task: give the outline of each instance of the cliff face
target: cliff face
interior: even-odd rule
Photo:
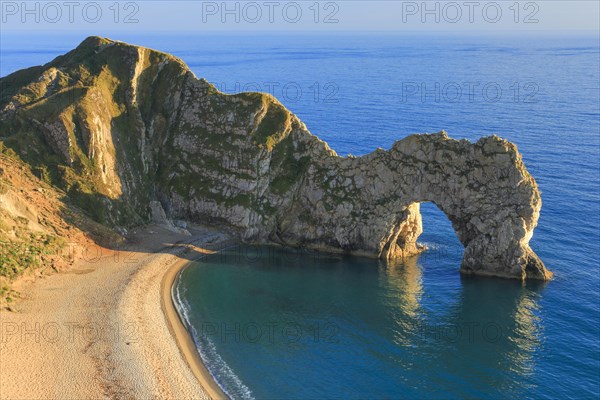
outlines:
[[[122,237],[104,226],[93,221],[78,209],[71,207],[64,202],[64,193],[34,176],[26,165],[21,162],[15,153],[5,148],[0,140],[0,308],[10,307],[9,303],[18,293],[11,288],[10,281],[20,275],[37,276],[51,270],[59,271],[70,267],[76,259],[90,256],[86,251],[94,243],[116,245],[122,243]]]
[[[310,133],[302,122],[271,96],[259,93],[223,94],[203,79],[199,79],[179,60],[167,54],[92,36],[71,52],[43,66],[20,71],[1,79],[0,136],[5,145],[15,150],[44,179],[63,190],[99,222],[126,227],[146,222],[151,214],[149,203],[158,199],[170,217],[220,224],[238,233],[246,242],[269,242],[394,259],[419,252],[416,242],[422,230],[418,203],[431,200],[447,215],[465,249],[462,272],[518,278],[548,279],[551,275],[528,245],[538,219],[541,201],[537,185],[525,168],[514,145],[495,136],[481,139],[476,143],[452,140],[443,132],[432,135],[413,135],[395,143],[389,151],[379,150],[362,157],[341,158],[322,141]]]

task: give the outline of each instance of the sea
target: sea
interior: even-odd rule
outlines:
[[[434,204],[422,203],[424,232],[420,239],[430,250],[403,263],[385,264],[375,260],[262,247],[236,246],[192,264],[180,274],[173,292],[204,361],[216,381],[230,397],[244,399],[498,398],[597,399],[600,395],[600,46],[598,36],[542,34],[493,35],[361,33],[202,34],[181,32],[157,35],[128,33],[111,37],[173,54],[184,60],[198,77],[206,78],[224,92],[261,91],[273,94],[304,121],[311,132],[329,143],[340,155],[363,155],[414,133],[446,131],[452,137],[473,140],[494,133],[515,143],[542,192],[543,207],[530,245],[554,274],[552,282],[519,282],[500,279],[460,277],[459,270],[463,249],[445,215]],[[1,76],[29,66],[42,64],[74,47],[85,38],[73,34],[13,35],[3,33],[0,44]]]

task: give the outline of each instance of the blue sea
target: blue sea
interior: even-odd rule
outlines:
[[[462,248],[447,218],[433,204],[421,204],[425,230],[420,240],[431,250],[402,264],[386,265],[374,260],[284,251],[271,248],[236,247],[191,265],[181,273],[175,292],[206,364],[222,388],[233,398],[417,398],[558,398],[597,399],[600,395],[600,48],[598,36],[493,36],[361,34],[272,34],[264,35],[122,35],[118,39],[172,53],[183,59],[199,77],[204,77],[225,92],[266,90],[276,96],[339,154],[363,155],[413,133],[447,131],[451,137],[473,139],[495,133],[517,144],[527,167],[541,187],[543,208],[531,245],[555,276],[549,283],[522,283],[498,279],[462,278],[459,273]],[[46,62],[76,46],[84,38],[73,36],[2,36],[0,75]]]

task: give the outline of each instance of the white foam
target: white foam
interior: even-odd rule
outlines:
[[[250,400],[254,399],[251,391],[233,371],[218,353],[216,347],[212,341],[207,337],[201,338],[197,331],[191,323],[189,315],[190,306],[181,296],[180,274],[179,274],[173,287],[174,291],[175,307],[183,321],[188,331],[191,332],[196,348],[202,360],[210,374],[221,389],[230,399],[241,399]],[[234,386],[229,391],[226,386],[230,385]]]

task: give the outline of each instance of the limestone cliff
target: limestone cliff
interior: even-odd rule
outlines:
[[[0,139],[52,184],[64,190],[97,221],[114,226],[131,226],[146,222],[151,217],[150,203],[158,199],[169,217],[223,225],[248,242],[281,244],[373,256],[390,259],[418,253],[417,239],[422,230],[418,203],[431,200],[447,215],[465,249],[462,272],[525,279],[548,279],[551,275],[528,245],[538,219],[542,200],[536,183],[524,166],[515,145],[495,136],[480,139],[477,143],[450,139],[444,132],[431,135],[413,135],[395,143],[389,151],[379,150],[362,157],[339,157],[328,145],[311,134],[303,123],[270,95],[258,93],[222,94],[204,79],[199,79],[178,59],[164,53],[92,36],[74,50],[45,65],[20,71],[1,79],[0,116]]]

